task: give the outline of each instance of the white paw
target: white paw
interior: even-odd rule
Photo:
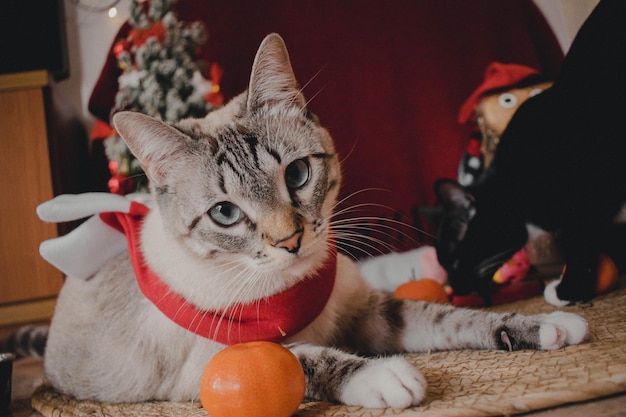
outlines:
[[[562,300],[558,298],[556,291],[556,287],[561,283],[561,279],[557,279],[547,284],[544,290],[544,299],[550,304],[555,306],[560,307],[566,306],[570,304],[570,302],[566,300]]]
[[[342,391],[342,402],[348,405],[357,405],[369,408],[406,408],[420,403],[425,396],[427,384],[422,374],[405,360],[400,357],[392,357],[388,358],[373,359],[360,370],[347,382]]]
[[[559,311],[542,315],[539,333],[541,349],[548,350],[558,349],[564,346],[578,344],[585,340],[588,334],[588,324],[585,319],[575,314]]]

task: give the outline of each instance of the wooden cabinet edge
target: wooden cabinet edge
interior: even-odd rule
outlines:
[[[49,85],[49,73],[45,70],[36,70],[32,71],[6,74],[0,74],[0,91],[4,91],[20,89],[35,88],[40,88]]]
[[[12,304],[0,305],[0,326],[15,325],[15,324],[36,322],[48,320],[52,317],[56,303],[56,297],[49,298]]]

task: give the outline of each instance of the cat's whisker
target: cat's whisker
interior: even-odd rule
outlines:
[[[248,267],[243,271],[240,279],[243,284],[239,289],[238,297],[244,299],[253,298],[250,296],[259,291],[259,284],[263,287],[267,286],[271,278],[268,274],[257,274],[253,267]],[[244,314],[245,304],[239,303],[233,307],[233,312],[230,317],[236,317],[239,309],[238,318],[239,325],[238,329],[240,332],[242,319]],[[260,304],[263,299],[257,299],[253,302],[257,309],[257,320],[260,320]],[[237,320],[229,320],[229,334],[236,321]],[[266,288],[261,288],[260,291],[264,293],[266,292]]]
[[[362,211],[366,211],[360,209],[365,209],[371,207],[377,207],[375,206],[381,207],[387,209],[387,207],[380,205],[369,203],[361,203],[363,204],[359,204],[343,208],[343,209],[336,211],[333,215],[332,213],[331,218],[336,218],[342,215],[349,213],[357,212]]]
[[[244,277],[252,274],[246,271],[248,270],[243,270],[231,278],[221,289],[216,292],[216,299],[220,299],[224,305],[223,308],[221,305],[219,309],[230,307],[231,303],[235,302],[236,300],[241,298],[242,288],[242,284],[246,284],[249,280]]]
[[[366,217],[360,217],[348,219],[340,219],[331,221],[330,225],[333,230],[348,230],[352,228],[354,229],[365,230],[382,234],[399,241],[403,241],[400,237],[407,239],[415,244],[419,245],[420,243],[415,237],[402,230],[401,228],[408,228],[420,235],[424,235],[430,237],[434,237],[420,229],[400,221],[392,219],[382,219],[375,217],[364,216]],[[394,232],[394,234],[388,233],[390,232]]]
[[[368,240],[385,248],[389,251],[395,251],[394,247],[379,239],[358,234],[339,234],[335,236],[338,247],[355,249],[360,252],[365,252],[369,256],[375,256],[360,246],[363,246],[382,255],[386,252],[371,243],[367,243]]]
[[[230,278],[229,281],[235,284],[238,284],[238,276],[243,272],[248,270],[250,266],[243,265],[239,259],[233,259],[226,262],[221,263],[218,267],[215,268],[216,273],[212,271],[211,275],[216,278],[221,278],[227,275],[232,275],[231,273],[239,268],[242,270],[237,275]]]
[[[372,203],[364,203],[351,206],[338,211],[330,216],[332,226],[341,222],[347,222],[363,220],[368,220],[380,224],[384,222],[391,223],[404,227],[431,238],[436,238],[433,235],[417,227],[406,222],[391,218],[371,216],[367,217],[363,216],[359,217],[354,217],[339,219],[336,218],[339,216],[351,212],[358,211],[358,209],[365,207],[381,207],[386,209],[390,208],[388,206]]]
[[[362,235],[354,234],[355,238],[346,237],[340,238],[337,242],[337,248],[356,262],[359,262],[363,259],[371,258],[391,252],[392,252],[396,249],[384,242],[379,241],[372,244],[364,243]],[[362,256],[358,256],[359,252]],[[384,251],[381,247],[385,248]],[[378,246],[375,245],[377,242]]]
[[[327,66],[327,64],[325,64],[314,74],[310,78],[299,90],[302,95],[303,93],[305,88],[315,79],[316,79]],[[314,95],[306,101],[306,102],[307,107],[310,103],[326,86],[323,87]]]
[[[366,244],[367,242],[371,242],[371,244],[377,244],[381,246],[385,247],[390,250],[394,250],[393,246],[386,241],[377,237],[356,232],[352,232],[348,230],[345,231],[341,231],[335,235],[335,240],[339,242],[339,243],[349,238],[351,242],[360,243]]]
[[[352,146],[348,152],[344,157],[339,160],[339,163],[342,164],[347,160],[348,160],[353,153],[357,146],[358,142],[358,138],[353,142]]]
[[[198,310],[191,321],[188,326],[188,330],[195,332],[198,332],[198,329],[200,329],[205,317],[209,314],[209,311],[199,310]],[[195,321],[198,320],[197,324],[195,325],[195,329],[192,330]]]
[[[219,333],[219,329],[221,326],[226,314],[226,310],[223,310],[222,314],[221,314],[216,323],[215,322],[216,317],[214,316],[212,320],[211,325],[210,327],[214,329],[212,338],[217,338]]]
[[[309,97],[309,99],[307,99],[305,105],[308,106],[321,92],[325,90],[328,85],[328,83],[323,86],[314,94]]]
[[[243,304],[233,301],[241,298],[246,285],[250,285],[251,280],[248,278],[255,273],[249,268],[245,268],[232,279],[228,285],[216,294],[216,298],[222,299],[226,301],[226,305],[224,308],[220,308],[221,314],[216,324],[215,321],[216,317],[214,314],[212,320],[210,327],[214,329],[214,337],[217,337],[220,328],[224,323],[227,312],[228,316],[232,318],[238,309],[240,309],[240,321],[241,319],[241,312],[243,308]],[[232,319],[228,319],[226,322],[229,334],[234,323]],[[200,320],[203,321],[206,315]],[[244,287],[240,285],[244,283]],[[198,327],[201,326],[199,322]]]
[[[222,313],[218,322],[215,326],[216,335],[223,322],[226,314],[228,311],[228,316],[232,319],[227,320],[228,330],[229,334],[233,326],[233,322],[232,318],[238,309],[240,310],[240,321],[241,319],[241,312],[243,308],[243,304],[240,302],[233,302],[232,300],[242,299],[244,294],[249,292],[245,290],[246,286],[250,285],[250,281],[249,277],[253,274],[246,269],[245,269],[238,274],[237,274],[236,278],[232,280],[225,294],[218,294],[217,297],[228,297],[231,301],[228,306],[221,309]]]
[[[368,224],[364,224],[362,225],[349,225],[345,227],[337,227],[332,230],[339,234],[348,234],[363,239],[374,240],[378,243],[386,245],[388,241],[394,241],[401,244],[404,241],[397,236],[388,232],[372,227]],[[375,237],[375,235],[380,235],[380,238]]]
[[[346,249],[345,243],[352,242],[352,248],[356,249],[360,247],[359,251],[364,252],[370,257],[373,256],[371,251],[365,250],[365,247],[372,248],[378,248],[374,251],[378,254],[382,254],[392,252],[400,252],[397,246],[383,239],[357,233],[346,233],[338,236],[336,240],[339,248]]]
[[[192,304],[186,302],[186,303],[181,304],[177,310],[173,315],[172,318],[175,319],[179,316],[179,314],[188,306]],[[157,307],[171,294],[174,292],[170,289],[160,298],[160,299],[155,301],[154,304]],[[191,326],[196,319],[197,315],[200,314],[200,310],[194,317],[191,322],[189,326],[188,330],[191,330]]]
[[[352,212],[357,211],[362,208],[370,208],[374,207],[381,208],[391,213],[395,213],[395,211],[392,207],[378,203],[361,203],[343,208],[335,211],[329,216],[331,220],[331,224],[335,224],[336,221],[338,221],[337,217]],[[409,228],[421,234],[423,234],[429,237],[434,238],[432,235],[408,223],[400,221],[395,219],[383,217],[375,217],[373,216],[368,218],[364,217],[354,218],[352,219],[371,220],[378,222],[384,221],[394,223],[401,226]],[[334,204],[333,209],[334,210],[351,198],[364,192],[373,191],[380,191],[389,192],[389,190],[380,188],[366,188],[354,192],[348,195]],[[351,219],[343,219],[347,221]]]
[[[337,208],[340,205],[344,203],[349,199],[354,197],[365,192],[374,191],[390,192],[390,190],[381,188],[366,188],[359,190],[355,191],[339,200],[333,205],[333,209]],[[368,203],[363,203],[366,204]]]
[[[334,215],[331,219],[332,223],[342,222],[359,221],[364,220],[371,221],[379,223],[384,222],[393,223],[397,225],[412,229],[413,230],[420,233],[426,234],[427,232],[408,223],[392,218],[381,217],[373,216],[365,216],[345,218],[336,219]]]
[[[403,233],[395,227],[400,226],[405,228],[409,228],[418,233],[425,233],[424,231],[409,224],[398,220],[369,216],[361,216],[363,217],[358,217],[339,219],[332,220],[329,224],[333,227],[346,227],[364,225],[375,226],[387,229],[401,233]],[[407,234],[406,237],[410,237]]]
[[[344,251],[343,253],[351,259],[356,262],[359,262],[359,258],[356,255],[349,251]],[[326,246],[326,251],[329,252],[330,252],[337,248],[338,247],[334,246],[329,243]],[[346,247],[350,247],[351,246],[345,245]]]

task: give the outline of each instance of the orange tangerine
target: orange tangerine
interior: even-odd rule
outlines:
[[[601,254],[599,259],[597,279],[596,284],[595,291],[597,295],[612,291],[617,285],[619,273],[614,261],[608,256]]]
[[[425,278],[417,280],[409,281],[398,286],[394,292],[393,297],[401,299],[420,300],[445,304],[449,302],[449,298],[443,286],[433,279]]]
[[[226,347],[211,359],[204,370],[200,386],[200,397],[202,405],[212,417],[251,417],[262,416],[289,417],[296,411],[304,396],[305,388],[305,376],[299,361],[293,353],[281,345],[270,342],[259,341],[242,343]]]

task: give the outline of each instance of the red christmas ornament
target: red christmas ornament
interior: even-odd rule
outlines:
[[[130,45],[125,39],[119,40],[121,41],[116,42],[113,48],[113,51],[116,58],[119,59],[119,57],[123,52],[131,50],[130,49]]]
[[[114,194],[125,195],[132,191],[133,184],[131,178],[123,175],[113,175],[109,180],[107,184],[110,192]]]
[[[213,85],[211,90],[205,96],[205,101],[209,103],[215,107],[218,107],[222,105],[224,101],[224,97],[221,93],[220,85],[221,79],[223,75],[223,69],[216,63],[212,63],[210,67],[210,80]]]
[[[472,156],[477,157],[481,155],[481,141],[477,139],[473,138],[471,138],[469,142],[466,150],[469,155]]]
[[[110,175],[115,175],[118,173],[119,167],[119,163],[115,160],[110,160],[108,164],[109,172],[112,174]]]

